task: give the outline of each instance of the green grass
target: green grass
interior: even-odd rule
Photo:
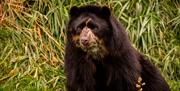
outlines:
[[[180,90],[180,1],[176,0],[107,0],[109,1],[103,0],[36,0],[3,0],[0,4],[0,72],[0,91],[65,91],[65,82],[63,57],[64,53],[65,37],[66,26],[68,19],[68,11],[72,6],[77,5],[77,6],[97,3],[101,5],[107,5],[112,8],[112,13],[119,19],[124,26],[129,35],[131,41],[136,48],[150,58],[154,64],[158,67],[170,86],[172,91],[176,91]]]

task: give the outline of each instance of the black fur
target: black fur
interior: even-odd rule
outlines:
[[[71,8],[70,13],[70,18],[67,31],[67,39],[65,53],[65,69],[67,80],[67,91],[137,91],[136,85],[137,83],[138,77],[142,77],[142,82],[145,82],[145,85],[142,87],[143,91],[170,91],[169,87],[168,85],[155,66],[154,66],[141,54],[132,47],[125,31],[121,26],[117,20],[111,15],[110,11],[107,7],[103,7],[91,5],[86,5],[88,6],[76,7]],[[86,18],[86,14],[94,17],[104,21],[99,24],[102,28],[98,31],[93,31],[97,36],[102,38],[105,42],[105,46],[110,53],[103,58],[99,59],[95,59],[90,56],[80,48],[74,46],[74,42],[72,40],[73,35],[78,34],[76,30],[77,24]]]

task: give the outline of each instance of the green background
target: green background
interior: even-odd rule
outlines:
[[[170,86],[172,91],[180,91],[180,0],[96,0],[36,0],[1,0],[0,3],[0,91],[65,91],[65,78],[64,74],[63,61],[65,41],[65,32],[69,14],[68,14],[70,7],[91,4],[106,5],[111,8],[112,13],[122,24],[128,33],[128,34],[133,46],[150,58],[152,63],[158,67]]]

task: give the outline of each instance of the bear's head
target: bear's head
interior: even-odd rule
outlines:
[[[112,32],[112,28],[109,19],[111,15],[110,10],[109,8],[105,6],[101,7],[99,6],[89,5],[87,6],[77,7],[75,6],[70,9],[70,18],[68,26],[67,35],[69,38],[67,39],[71,40],[74,47],[79,48],[83,51],[95,58],[101,58],[108,54],[107,48],[106,46],[110,37],[111,37]]]

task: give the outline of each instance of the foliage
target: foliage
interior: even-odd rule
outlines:
[[[173,91],[178,91],[180,88],[180,20],[180,1],[176,0],[107,0],[62,0],[2,0],[0,3],[0,68],[0,91],[33,91],[31,90],[40,91],[65,91],[65,79],[63,66],[63,62],[65,39],[65,35],[66,24],[68,20],[68,11],[71,7],[75,5],[79,6],[81,5],[92,4],[107,5],[111,8],[114,15],[121,21],[128,33],[133,45],[151,59],[154,64],[159,67],[162,73],[166,78],[172,90]]]

